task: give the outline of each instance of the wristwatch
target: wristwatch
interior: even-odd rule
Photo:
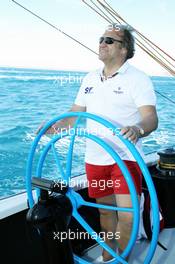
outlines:
[[[135,127],[137,127],[140,135],[143,136],[145,133],[144,129],[140,126],[139,125],[135,125]]]

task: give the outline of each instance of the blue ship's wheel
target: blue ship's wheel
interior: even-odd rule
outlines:
[[[153,231],[152,238],[149,249],[144,261],[144,264],[150,263],[154,254],[157,244],[159,229],[159,213],[156,193],[150,174],[143,160],[133,144],[132,144],[127,140],[122,137],[119,133],[119,129],[111,123],[100,117],[89,113],[75,112],[71,112],[59,116],[51,120],[44,126],[35,139],[30,152],[27,166],[26,181],[26,185],[30,208],[33,207],[34,203],[31,180],[32,178],[32,169],[35,152],[41,137],[47,130],[51,126],[58,121],[71,117],[78,117],[74,127],[75,135],[71,135],[71,139],[66,162],[66,172],[65,174],[62,168],[54,144],[63,137],[69,136],[68,132],[55,135],[45,147],[38,162],[36,177],[42,177],[42,168],[46,157],[49,150],[52,149],[58,169],[61,173],[62,180],[69,182],[71,177],[72,159],[72,155],[74,144],[75,136],[84,137],[94,141],[105,149],[109,153],[119,166],[124,176],[131,194],[132,208],[127,208],[97,204],[85,201],[82,197],[71,188],[69,188],[66,194],[73,206],[73,216],[83,227],[90,235],[93,235],[95,231],[88,225],[86,221],[82,218],[77,209],[81,206],[88,206],[96,208],[101,208],[110,210],[131,212],[133,215],[133,224],[129,242],[127,246],[121,255],[116,254],[106,243],[97,236],[96,239],[100,246],[109,252],[115,259],[110,263],[127,263],[126,258],[132,249],[136,241],[139,227],[139,205],[136,191],[130,174],[127,168],[116,152],[102,139],[94,135],[84,132],[78,131],[77,126],[81,118],[88,118],[97,122],[114,131],[116,135],[127,147],[130,151],[140,167],[149,190],[151,199],[151,205],[153,209]],[[74,256],[76,263],[88,264],[89,262],[75,255]]]

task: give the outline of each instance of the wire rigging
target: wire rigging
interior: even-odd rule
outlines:
[[[107,22],[112,23],[116,23],[123,24],[123,23],[133,30],[136,33],[137,37],[135,37],[136,43],[136,45],[140,48],[148,55],[153,59],[165,69],[173,76],[175,76],[175,67],[172,61],[175,61],[175,59],[167,53],[157,45],[150,40],[140,32],[124,20],[107,2],[107,1],[103,0],[103,4],[101,0],[96,0],[96,2],[105,10],[100,13],[101,8],[99,8],[97,4],[95,4],[93,0],[89,0],[90,3],[88,3],[88,0],[82,0],[82,2],[88,6],[88,7],[107,21]],[[165,98],[170,102],[174,104],[175,104],[175,101],[174,101],[160,92],[156,90],[154,91]]]
[[[81,0],[84,4],[88,6],[91,10],[107,21],[109,23],[116,23],[123,24],[123,23],[133,30],[137,36],[136,38],[135,36],[137,46],[141,48],[141,49],[158,63],[164,68],[173,76],[175,76],[175,65],[171,62],[173,61],[174,63],[175,59],[150,40],[140,32],[124,20],[109,4],[106,0],[100,1],[102,0],[96,0],[96,4],[94,0],[89,0],[90,4],[87,2],[88,0]],[[60,29],[59,28],[40,16],[14,0],[10,0],[14,3],[37,18],[50,26],[67,37],[85,48],[95,54],[98,55],[98,53],[93,50],[86,45]],[[175,101],[174,101],[168,97],[157,91],[156,92],[165,98],[172,103],[175,104]]]
[[[40,16],[28,9],[16,1],[14,0],[11,1],[13,2],[17,5],[24,9],[24,10],[28,12],[34,16],[41,20],[50,26],[64,35],[74,41],[80,45],[84,47],[95,54],[98,55],[98,53],[97,53],[93,50],[81,42],[65,32],[60,29],[46,20],[44,19]]]
[[[136,45],[149,55],[152,58],[163,67],[173,76],[175,76],[175,66],[173,63],[175,59],[163,50],[157,45],[150,40],[140,32],[136,29],[133,27],[116,12],[107,2],[107,1],[103,0],[103,2],[99,0],[96,0],[96,3],[94,3],[94,0],[82,0],[82,2],[90,8],[96,13],[105,19],[106,21],[114,23],[124,24],[126,25],[134,31],[136,35],[135,39],[136,41]]]

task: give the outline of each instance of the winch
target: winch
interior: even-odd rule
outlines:
[[[158,163],[157,168],[162,176],[173,177],[175,177],[175,147],[170,147],[172,148],[168,148],[158,151],[158,153],[157,153],[160,157]]]
[[[159,150],[157,154],[159,155],[159,159],[156,172],[153,176],[155,186],[162,211],[165,223],[165,227],[167,228],[171,228],[175,227],[175,202],[174,204],[175,198],[175,147],[171,147]]]

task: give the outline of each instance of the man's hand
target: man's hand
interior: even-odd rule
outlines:
[[[76,117],[68,117],[70,118],[66,118],[58,122],[57,122],[50,127],[45,133],[46,134],[58,134],[60,130],[69,129],[72,127],[76,119]],[[69,111],[70,112],[84,112],[86,111],[86,107],[81,106],[74,104],[73,105]],[[36,134],[38,134],[44,126],[46,123],[47,122],[42,122],[36,132]]]
[[[139,137],[144,137],[148,135],[157,128],[158,124],[158,119],[155,106],[150,105],[146,105],[146,106],[139,107],[139,112],[141,117],[141,121],[137,124],[136,125],[123,127],[121,130],[121,135],[122,135],[133,143],[135,144],[138,141]],[[140,130],[139,126],[140,127],[143,129],[144,133],[145,134],[141,134]]]
[[[38,134],[39,134],[39,133],[44,126],[45,125],[45,121],[43,121],[39,126],[36,132],[34,133]]]
[[[45,133],[46,134],[55,134],[59,132],[57,131],[54,125],[53,125],[48,129],[47,130]],[[45,125],[46,123],[44,120],[39,126],[36,132],[37,135]]]
[[[128,127],[123,127],[120,132],[121,135],[123,135],[123,137],[127,139],[133,143],[134,144],[136,144],[140,136],[139,128],[136,126],[126,126]]]

